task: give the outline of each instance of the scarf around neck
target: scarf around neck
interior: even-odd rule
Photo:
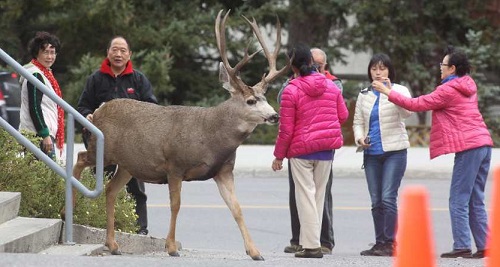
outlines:
[[[62,151],[64,144],[64,137],[65,131],[64,133],[65,128],[64,123],[64,111],[61,106],[57,105],[58,116],[58,122],[57,120],[58,126],[56,136],[56,146],[60,151],[60,155],[62,155]],[[60,87],[51,70],[42,65],[38,60],[34,59],[30,62],[43,72],[44,75],[49,81],[56,94],[62,99],[62,93]]]
[[[458,78],[458,76],[456,75],[449,75],[449,76],[442,80],[441,83],[442,84],[443,84],[456,78]]]

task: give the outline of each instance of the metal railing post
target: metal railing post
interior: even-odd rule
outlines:
[[[104,136],[101,131],[85,118],[77,111],[61,98],[52,90],[49,90],[46,86],[0,48],[0,58],[22,76],[33,84],[47,96],[68,113],[66,131],[67,135],[66,154],[66,166],[65,170],[44,153],[28,139],[15,129],[6,121],[0,117],[0,125],[20,143],[33,153],[39,159],[48,165],[52,170],[65,179],[65,208],[66,244],[74,244],[73,239],[73,186],[85,196],[91,198],[96,198],[103,192],[103,163],[104,141]],[[74,140],[74,124],[75,118],[83,126],[96,136],[96,188],[92,191],[85,187],[82,183],[72,176],[73,168]]]
[[[66,187],[65,194],[65,223],[68,225],[73,225],[73,192],[71,179],[66,179],[65,182]],[[74,142],[71,142],[71,144],[66,144],[66,177],[72,177],[73,166]],[[73,241],[73,227],[66,227],[66,240],[65,244],[71,245],[75,244]],[[74,119],[72,114],[68,114],[67,119],[67,129],[74,129]],[[67,140],[74,140],[74,130],[72,131],[68,131],[67,136]]]

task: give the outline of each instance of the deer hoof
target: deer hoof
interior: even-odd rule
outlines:
[[[256,261],[264,261],[264,258],[260,255],[255,255],[257,256],[252,256],[251,258]]]
[[[247,250],[246,253],[248,255],[254,260],[257,261],[264,261],[264,258],[259,254],[252,256],[250,252],[250,251]]]
[[[172,252],[169,252],[168,254],[173,257],[178,257],[181,255],[176,251]]]
[[[119,250],[112,250],[111,253],[113,255],[122,255],[121,251]]]

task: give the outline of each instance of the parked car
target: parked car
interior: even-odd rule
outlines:
[[[8,115],[6,107],[7,107],[6,104],[5,98],[1,90],[0,93],[0,117],[7,121],[8,121]]]
[[[14,72],[0,71],[0,116],[7,120],[11,126],[18,130],[20,120],[21,90],[20,85],[18,79],[18,74]]]

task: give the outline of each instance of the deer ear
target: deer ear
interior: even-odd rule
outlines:
[[[230,79],[227,71],[222,62],[220,62],[219,67],[219,80],[222,84],[223,88],[224,88],[229,91],[232,91],[230,84]]]

